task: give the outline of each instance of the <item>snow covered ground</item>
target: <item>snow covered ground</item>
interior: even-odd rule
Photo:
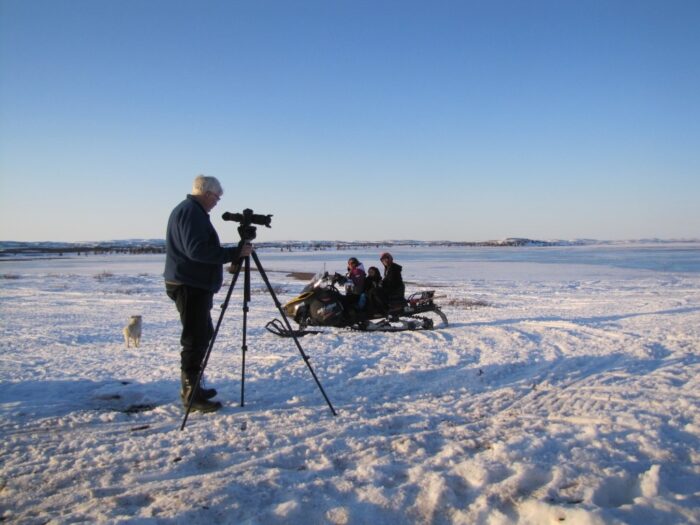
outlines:
[[[183,432],[179,392],[179,323],[174,306],[163,293],[161,256],[97,256],[0,263],[0,521],[12,523],[291,523],[370,524],[425,523],[497,524],[700,523],[700,273],[656,270],[634,254],[589,251],[584,258],[561,259],[562,249],[437,250],[403,248],[394,255],[404,266],[409,292],[435,287],[451,326],[429,332],[363,333],[335,330],[299,339],[339,416],[333,417],[292,341],[268,334],[263,325],[279,314],[256,273],[249,317],[245,407],[240,407],[241,292],[235,289],[207,370],[207,383],[218,388],[224,408],[215,414],[192,414]],[[292,298],[306,284],[288,275],[289,271],[343,270],[348,252],[294,253],[258,253],[282,301]],[[143,315],[144,333],[141,348],[126,348],[120,332],[130,315]],[[693,271],[698,265],[698,246],[684,254]],[[378,263],[376,253],[359,254],[366,267]],[[658,251],[657,258],[673,259],[673,253]]]

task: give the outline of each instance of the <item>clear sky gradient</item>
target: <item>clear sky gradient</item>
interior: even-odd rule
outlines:
[[[274,215],[272,230],[259,229],[258,240],[360,239],[485,240],[509,237],[626,239],[700,237],[700,3],[696,0],[504,1],[320,1],[0,0],[0,240],[78,241],[163,237],[169,211],[189,192],[192,180],[199,172],[220,178],[226,194],[211,214],[223,241],[236,241],[235,224],[219,221],[222,212],[249,209]]]

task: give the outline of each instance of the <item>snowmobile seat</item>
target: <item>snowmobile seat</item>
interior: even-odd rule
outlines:
[[[407,304],[408,304],[405,298],[401,297],[395,298],[390,298],[388,302],[388,308],[387,315],[390,317],[396,317],[400,315],[404,310]]]

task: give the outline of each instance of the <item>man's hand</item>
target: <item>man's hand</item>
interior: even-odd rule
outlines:
[[[249,242],[246,242],[241,246],[240,251],[240,257],[242,258],[250,256],[253,250],[253,244]]]

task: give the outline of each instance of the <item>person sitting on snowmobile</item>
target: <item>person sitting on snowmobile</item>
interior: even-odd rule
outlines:
[[[371,289],[379,287],[381,284],[382,278],[378,268],[373,266],[370,266],[367,272],[366,280],[365,293],[368,293]]]
[[[346,276],[348,280],[346,286],[346,296],[348,299],[348,305],[362,311],[365,305],[366,299],[365,293],[366,275],[364,267],[357,258],[351,257],[348,261],[348,272]]]
[[[366,302],[365,288],[366,276],[364,266],[355,257],[351,257],[348,261],[347,269],[348,271],[345,276],[338,273],[335,274],[335,281],[345,286],[346,295],[343,298],[343,304],[347,311],[351,313],[364,309]]]
[[[380,260],[384,266],[384,276],[382,280],[381,286],[389,300],[404,300],[405,286],[401,274],[402,270],[402,266],[394,262],[393,257],[390,253],[385,252],[380,256]]]
[[[403,303],[404,301],[405,286],[401,274],[402,270],[402,266],[394,262],[393,257],[390,253],[385,252],[381,254],[380,259],[384,267],[384,276],[379,287],[371,289],[369,293],[369,298],[372,308],[379,312],[386,313],[389,311],[390,304],[398,302]]]

